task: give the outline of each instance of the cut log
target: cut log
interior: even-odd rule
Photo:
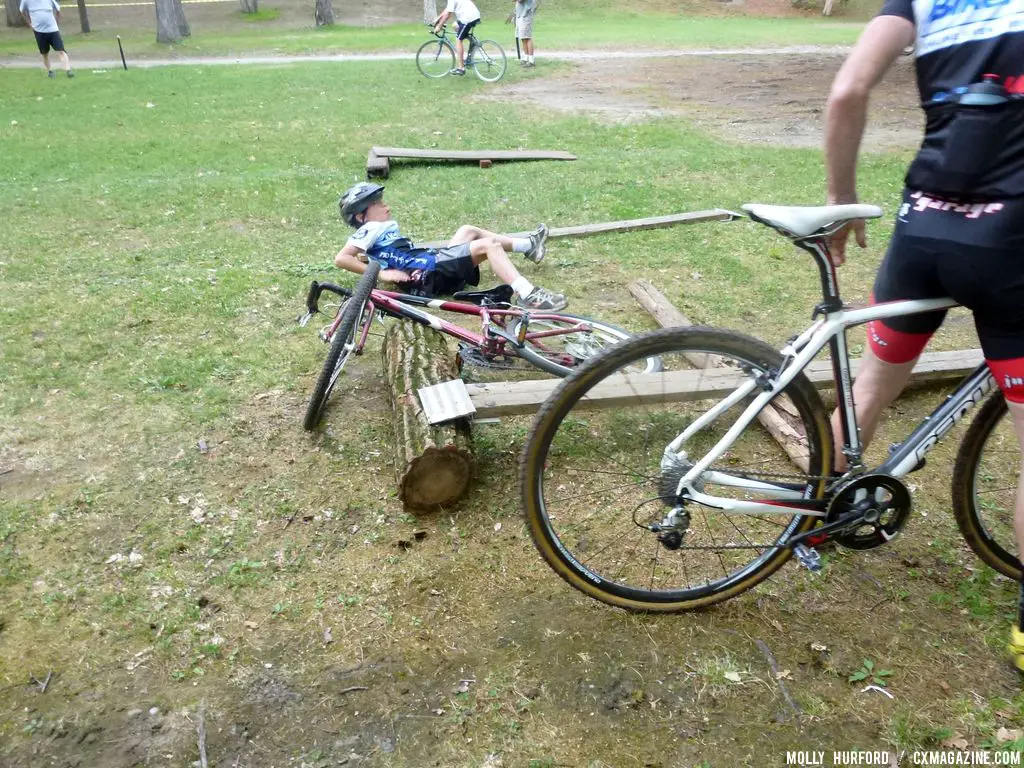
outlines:
[[[390,166],[388,158],[377,155],[372,148],[368,153],[366,172],[368,179],[377,178],[389,178]]]
[[[798,414],[791,414],[791,406],[784,411],[773,403],[767,405],[757,416],[758,420],[785,451],[795,465],[804,472],[808,471],[809,452],[805,434]],[[639,279],[630,284],[629,291],[640,304],[664,327],[684,327],[693,325],[688,318],[676,309],[661,292],[648,281]],[[698,368],[705,368],[707,364],[707,355],[695,354],[686,354],[687,359]],[[788,400],[779,397],[779,404],[785,403],[789,405]]]
[[[471,479],[473,464],[469,421],[465,418],[439,425],[429,424],[416,393],[419,388],[438,384],[458,377],[454,360],[444,336],[425,326],[409,321],[400,321],[391,325],[385,336],[383,346],[383,363],[393,408],[394,420],[396,469],[400,499],[408,511],[435,511],[453,504],[466,493]]]

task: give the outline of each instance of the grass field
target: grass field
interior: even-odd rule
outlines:
[[[91,34],[83,35],[73,9],[66,9],[62,29],[69,50],[75,57],[112,59],[118,57],[116,37],[120,34],[128,59],[190,55],[318,54],[383,51],[413,51],[427,35],[415,12],[407,15],[406,23],[367,27],[339,22],[338,26],[312,29],[312,13],[302,14],[298,3],[282,1],[265,7],[256,18],[248,17],[232,5],[185,5],[193,34],[176,46],[157,45],[151,10],[142,16],[140,8],[100,8],[90,12]],[[619,4],[554,3],[537,18],[538,50],[657,48],[665,49],[718,48],[806,44],[831,45],[852,44],[861,28],[861,13],[855,3],[845,15],[825,19],[813,14],[797,14],[787,17],[756,17],[726,10],[716,3],[692,4],[699,13],[685,13],[685,9],[658,2],[645,9],[641,3],[624,8]],[[514,31],[503,23],[507,3],[480,3],[484,19],[479,36],[494,38],[507,47],[514,48]],[[30,57],[35,54],[29,31],[0,27],[0,56]]]
[[[0,444],[0,762],[4,765],[181,766],[199,760],[201,739],[215,766],[782,766],[786,749],[1020,747],[1024,696],[999,655],[1015,592],[965,550],[948,513],[950,441],[915,478],[917,514],[905,537],[873,553],[834,551],[820,579],[790,566],[761,589],[712,611],[666,618],[628,616],[578,597],[543,566],[518,519],[513,472],[529,421],[516,418],[478,433],[476,489],[458,511],[417,519],[404,514],[394,498],[390,416],[376,349],[352,363],[320,433],[304,434],[300,420],[325,348],[295,322],[310,278],[342,279],[330,261],[349,233],[335,213],[338,193],[362,176],[368,145],[571,149],[577,162],[473,166],[400,164],[387,184],[388,201],[409,235],[436,240],[467,221],[500,231],[577,224],[762,202],[819,203],[824,179],[819,152],[724,144],[673,119],[614,126],[472,97],[490,87],[471,79],[428,82],[407,62],[88,71],[52,83],[33,71],[3,71],[0,132],[4,171],[0,197]],[[523,268],[534,281],[568,293],[572,309],[641,331],[653,325],[626,292],[631,278],[649,278],[694,320],[746,329],[777,343],[806,322],[817,285],[808,259],[765,228],[739,221],[554,243],[545,264]],[[864,158],[861,197],[895,210],[906,152]],[[871,247],[842,270],[846,298],[864,301],[890,225],[870,225]],[[903,399],[878,445],[927,412],[936,394]],[[894,701],[849,682],[866,660],[888,671]],[[802,714],[791,716],[756,641],[770,645]],[[936,349],[976,344],[962,318],[936,340]],[[383,32],[400,49],[413,27]]]

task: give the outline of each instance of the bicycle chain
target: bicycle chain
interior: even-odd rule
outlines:
[[[480,352],[479,348],[464,342],[459,342],[459,354],[464,364],[468,364],[474,367],[505,370],[525,368],[525,362],[520,358],[505,358],[510,361],[506,363],[499,362],[495,359],[488,358]]]

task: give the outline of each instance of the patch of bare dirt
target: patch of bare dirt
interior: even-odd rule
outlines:
[[[819,147],[822,142],[826,99],[834,77],[846,54],[836,53],[689,56],[672,58],[584,60],[565,74],[535,77],[503,89],[492,97],[526,101],[548,109],[583,112],[612,124],[673,116],[684,117],[727,141],[794,147]],[[914,77],[912,58],[901,58],[873,95],[865,145],[869,149],[914,148],[919,143],[923,124]]]

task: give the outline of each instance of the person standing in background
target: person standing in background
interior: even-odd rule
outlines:
[[[33,30],[39,52],[42,57],[43,65],[49,78],[53,79],[55,74],[50,67],[49,54],[51,49],[59,53],[65,72],[69,78],[74,77],[69,58],[59,31],[58,22],[60,18],[60,7],[56,0],[20,0],[19,9],[26,21]]]
[[[534,49],[532,34],[533,22],[538,0],[516,0],[514,12],[507,17],[506,22],[511,24],[514,18],[517,39],[521,41],[524,58],[520,60],[521,66],[530,68],[535,66]]]

